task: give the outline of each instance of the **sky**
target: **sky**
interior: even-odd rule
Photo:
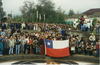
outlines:
[[[61,9],[65,11],[67,14],[69,10],[72,9],[77,13],[81,13],[87,10],[94,8],[100,8],[100,0],[50,0],[54,2],[52,3],[55,3],[55,6],[56,8],[61,7]],[[12,13],[14,15],[20,15],[21,14],[20,10],[21,6],[23,6],[24,1],[32,1],[36,2],[39,0],[2,0],[3,2],[3,7],[5,12],[6,10],[7,15],[8,13]]]

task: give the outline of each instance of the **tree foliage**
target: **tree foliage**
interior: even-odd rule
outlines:
[[[45,22],[50,23],[60,23],[64,22],[64,12],[60,10],[62,9],[58,8],[59,9],[55,10],[54,2],[53,4],[51,0],[38,0],[38,4],[34,4],[34,2],[25,1],[27,2],[25,2],[23,7],[21,9],[22,14],[23,18],[24,21],[31,22],[44,22],[47,23]]]
[[[73,10],[71,9],[70,9],[68,14],[69,16],[70,17],[71,17],[75,14]]]
[[[0,0],[0,20],[4,17],[5,13],[3,10],[2,4],[3,6],[2,0]]]

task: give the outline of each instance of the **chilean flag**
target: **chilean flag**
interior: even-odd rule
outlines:
[[[46,39],[44,40],[45,44],[45,53],[47,56],[54,57],[61,57],[70,56],[69,45],[69,40],[50,40]]]

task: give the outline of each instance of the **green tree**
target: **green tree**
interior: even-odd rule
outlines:
[[[41,6],[41,8],[36,7],[38,8],[36,9],[39,9],[39,12],[42,16],[42,20],[40,21],[43,21],[44,16],[43,18],[44,13],[45,15],[46,22],[50,23],[48,22],[53,22],[53,18],[56,16],[54,16],[55,12],[54,8],[55,9],[54,7],[54,2],[53,4],[51,0],[39,0],[39,4],[38,2],[39,6]]]
[[[61,11],[63,10],[59,7],[56,12],[57,12],[56,16],[57,18],[57,22],[55,23],[64,23],[64,19],[66,15],[65,16],[65,11]]]
[[[18,22],[23,22],[23,20],[22,16],[14,16],[12,20],[13,20],[12,23],[13,21]]]
[[[74,12],[72,9],[71,9],[70,9],[68,14],[70,18],[71,17],[76,14]]]
[[[33,2],[28,2],[28,1],[24,3],[24,5],[21,9],[22,15],[24,20],[27,21],[41,22],[50,23],[59,23],[63,21],[64,21],[64,11],[63,11],[60,9],[55,10],[54,2],[53,4],[51,0],[38,0],[38,4],[34,4],[34,2],[32,3]]]
[[[0,0],[0,20],[4,17],[5,13],[3,10],[2,4],[3,6],[2,0]]]
[[[33,3],[26,1],[25,0],[24,5],[21,9],[23,19],[24,17],[24,21],[26,21],[31,22],[35,20],[33,19],[35,15],[35,11],[34,13],[35,9],[34,6],[35,8],[34,3],[33,1]]]
[[[12,14],[8,14],[8,17],[12,18]]]

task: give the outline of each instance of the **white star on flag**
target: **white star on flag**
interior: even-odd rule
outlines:
[[[50,45],[50,42],[46,43],[49,45]]]

